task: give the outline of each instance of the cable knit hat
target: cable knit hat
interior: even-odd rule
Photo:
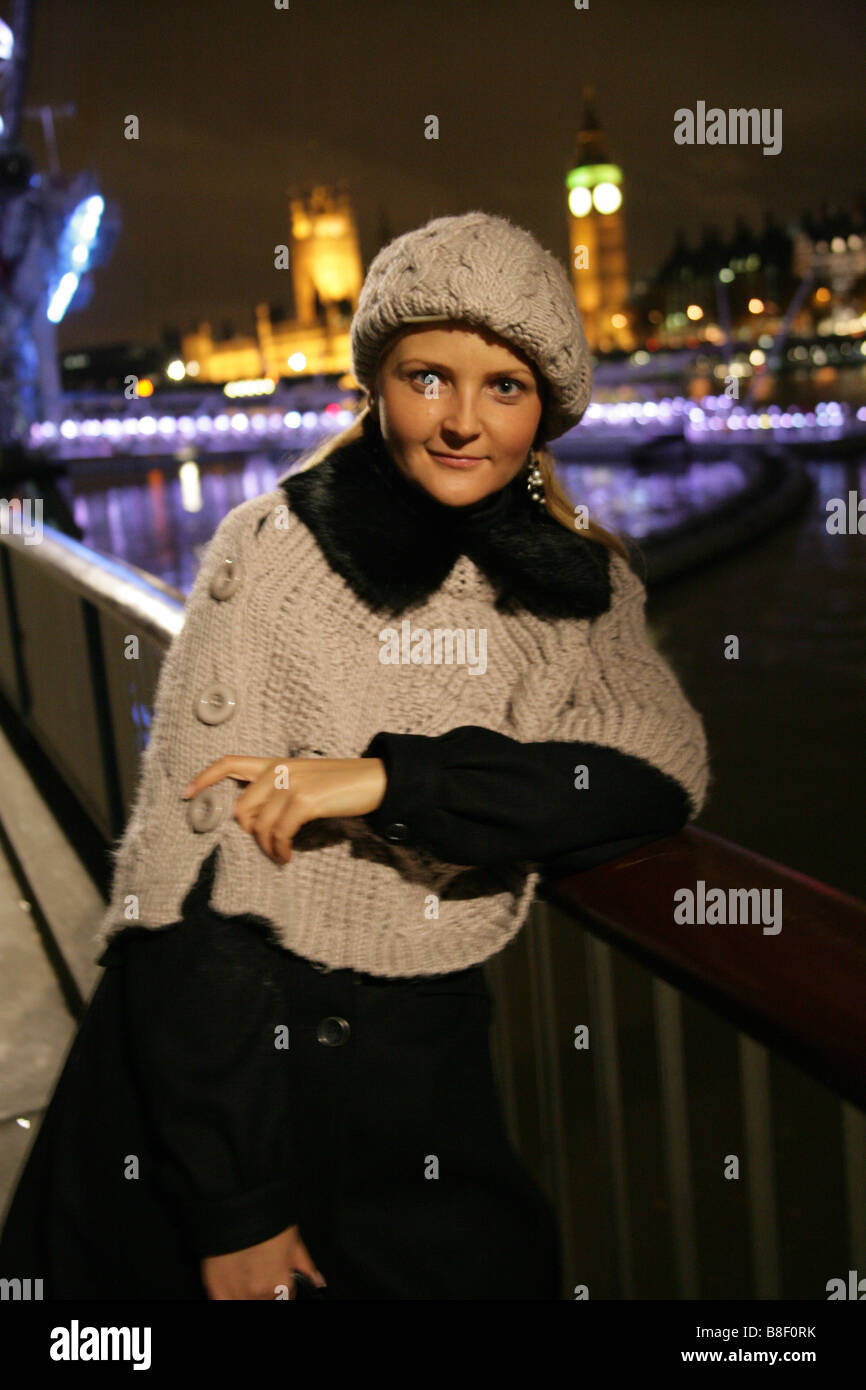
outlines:
[[[523,351],[533,361],[550,386],[550,397],[539,428],[545,439],[558,437],[579,422],[589,403],[592,386],[591,358],[573,290],[559,261],[528,232],[502,217],[474,211],[462,215],[437,218],[395,239],[379,251],[368,270],[351,327],[352,370],[359,384],[372,389],[381,352],[395,332],[407,323],[449,319],[482,325]]]

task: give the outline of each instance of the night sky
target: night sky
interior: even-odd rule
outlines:
[[[37,0],[27,105],[73,101],[78,115],[56,123],[62,171],[94,170],[105,196],[119,204],[123,227],[110,263],[98,269],[91,305],[68,314],[59,331],[60,347],[158,336],[164,324],[187,330],[204,318],[249,332],[257,300],[291,305],[290,272],[273,268],[273,246],[287,240],[287,187],[294,182],[349,180],[366,265],[378,247],[383,217],[390,237],[436,216],[477,208],[509,217],[529,229],[565,262],[569,251],[562,178],[571,163],[584,83],[593,83],[610,154],[623,167],[631,277],[650,274],[669,250],[677,225],[695,238],[706,220],[729,232],[737,213],[759,225],[768,206],[783,222],[821,201],[844,203],[864,187],[863,0],[816,4],[734,0],[708,5],[691,0],[595,0],[582,12],[569,0],[295,0],[283,11],[267,0]],[[783,108],[783,147],[777,156],[764,156],[759,146],[676,146],[673,112],[701,101],[722,107]],[[39,168],[46,164],[40,125],[27,118],[24,139]],[[141,139],[123,139],[124,116],[139,115]],[[424,140],[424,117],[439,115],[440,140]]]

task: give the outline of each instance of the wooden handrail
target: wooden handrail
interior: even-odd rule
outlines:
[[[866,903],[703,830],[688,826],[683,831],[596,868],[540,884],[540,893],[598,935],[629,953],[655,972],[776,1050],[862,1109],[866,1109]],[[675,892],[686,887],[694,892],[700,879],[710,889],[740,889],[782,890],[782,925],[777,934],[765,934],[762,923],[686,924],[675,921]]]

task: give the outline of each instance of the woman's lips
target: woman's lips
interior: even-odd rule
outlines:
[[[432,457],[444,465],[449,467],[461,469],[471,469],[483,460],[482,456],[472,456],[450,455],[439,453],[435,451],[428,450]]]

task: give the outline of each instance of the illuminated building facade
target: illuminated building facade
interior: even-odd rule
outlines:
[[[209,322],[202,323],[196,332],[182,335],[182,353],[189,375],[198,380],[212,382],[347,371],[350,357],[349,329],[364,277],[356,222],[345,183],[333,191],[319,185],[308,192],[289,190],[288,271],[291,275],[296,313],[293,319],[273,322],[268,303],[256,305],[256,335],[238,335],[215,342]]]
[[[777,332],[806,275],[815,275],[790,326],[790,332],[803,335],[862,334],[866,325],[866,217],[863,205],[849,212],[802,213],[798,222],[782,227],[768,211],[761,231],[755,231],[737,217],[732,235],[723,239],[715,228],[706,225],[696,246],[690,246],[681,230],[677,235],[673,248],[651,281],[635,288],[636,327],[648,347],[681,347],[703,341],[720,344],[725,340],[749,342]]]
[[[815,331],[826,334],[862,334],[866,325],[866,198],[861,200],[858,208],[829,212],[824,208],[816,218],[806,214],[802,217],[793,241],[793,261],[796,274],[801,277],[811,269],[814,273],[816,287],[809,300]]]

